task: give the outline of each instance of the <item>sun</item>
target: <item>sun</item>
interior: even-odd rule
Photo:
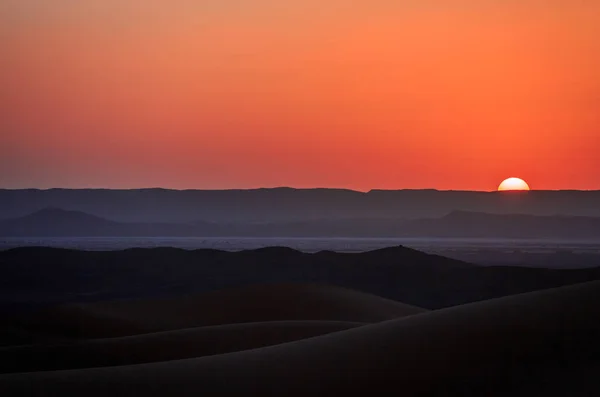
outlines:
[[[523,180],[519,178],[512,177],[503,181],[498,187],[498,191],[529,191],[530,189],[529,185]]]

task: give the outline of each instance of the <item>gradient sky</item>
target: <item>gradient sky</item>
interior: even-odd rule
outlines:
[[[354,0],[203,0],[1,0],[0,9],[0,187],[90,187],[245,188],[282,186],[307,187],[345,187],[359,190],[417,188],[493,190],[506,177],[519,176],[536,189],[600,189],[600,9],[600,1],[530,0]]]

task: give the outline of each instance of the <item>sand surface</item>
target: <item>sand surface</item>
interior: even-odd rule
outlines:
[[[225,395],[296,396],[384,395],[389,387],[402,396],[523,396],[568,397],[600,395],[600,285],[598,281],[428,311],[361,293],[335,287],[308,285],[257,286],[168,300],[118,302],[62,306],[22,319],[23,327],[35,325],[45,333],[75,338],[77,342],[5,347],[0,350],[0,361],[5,374],[0,376],[0,395],[23,396],[156,396]]]
[[[377,322],[411,315],[427,311],[421,308],[372,295],[339,287],[313,284],[277,284],[228,289],[177,298],[119,301],[83,304],[67,304],[42,310],[12,319],[22,328],[65,338],[105,338],[204,326],[269,321],[297,321],[312,320],[354,322]]]

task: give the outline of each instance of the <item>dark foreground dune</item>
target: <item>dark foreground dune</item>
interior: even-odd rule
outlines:
[[[126,365],[207,356],[245,350],[294,341],[361,326],[366,323],[331,321],[272,321],[268,322],[221,325],[161,332],[114,338],[98,339],[47,345],[26,345],[0,348],[0,373],[13,373]]]
[[[424,309],[356,291],[333,286],[293,284],[277,284],[228,289],[174,298],[119,301],[82,304],[66,304],[10,318],[11,322],[22,329],[61,338],[105,338],[215,325],[280,321],[326,321],[363,323],[378,322],[424,312]]]
[[[303,318],[313,313],[317,322],[293,321],[275,323],[223,325],[222,342],[211,342],[207,335],[220,327],[208,327],[110,339],[78,341],[84,346],[105,345],[107,351],[136,351],[161,359],[161,347],[174,342],[184,352],[186,336],[204,343],[223,343],[226,349],[214,349],[214,355],[142,364],[8,374],[0,376],[0,394],[15,396],[181,396],[196,395],[323,396],[388,394],[387,388],[402,396],[521,396],[568,397],[600,395],[600,281],[512,296],[421,313],[416,310],[401,318],[377,322],[395,310],[391,303],[347,291],[331,292],[335,305],[326,306],[322,315],[318,299],[305,306]],[[235,337],[228,339],[224,335],[235,335],[234,327],[256,328],[280,326],[284,335],[292,328],[301,339],[283,337],[270,346],[245,344]],[[278,310],[265,311],[266,321],[277,321],[284,317],[279,310],[297,313],[292,305],[307,294],[304,288],[294,297],[285,297],[286,288],[274,288],[268,296]],[[54,354],[58,360],[60,346],[5,347],[1,361],[21,362],[25,356],[33,361],[45,354]],[[84,311],[127,314],[133,323],[143,325],[152,315],[152,309],[138,311],[142,303],[138,302],[119,312],[117,303],[91,305],[80,309]],[[70,345],[64,356],[82,360],[82,366],[93,365],[100,347],[91,355]],[[381,310],[383,316],[359,319],[349,308],[363,307],[364,313]],[[355,318],[353,323],[328,322],[325,318],[344,311],[349,310],[341,317],[350,320],[351,313]],[[52,360],[39,368],[31,363],[30,370],[52,369]],[[230,313],[219,321],[246,318],[234,316]],[[193,304],[178,314],[193,314]],[[150,321],[150,325],[161,327],[164,323]],[[155,314],[167,313],[158,305]],[[315,330],[324,331],[321,336],[315,336]]]

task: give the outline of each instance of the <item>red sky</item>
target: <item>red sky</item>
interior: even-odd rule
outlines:
[[[522,177],[535,189],[600,189],[600,90],[600,1],[522,0],[321,1],[225,0],[139,0],[2,0],[0,8],[0,187],[91,187],[244,188],[282,186],[305,187],[344,187],[358,190],[416,188],[492,190],[507,176]]]

